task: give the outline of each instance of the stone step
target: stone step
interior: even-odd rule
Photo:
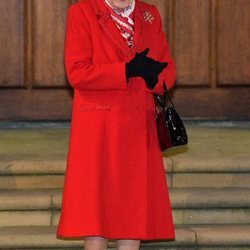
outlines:
[[[250,188],[250,173],[173,173],[172,175],[168,176],[167,177],[168,182],[168,186],[174,188],[199,188],[197,187],[204,188]]]
[[[202,226],[195,225],[190,227],[176,227],[176,240],[171,242],[163,241],[156,242],[150,241],[141,241],[141,249],[159,250],[180,249],[218,249],[250,249],[250,225]],[[56,227],[0,227],[0,249],[83,249],[84,241],[79,238],[74,240],[56,239]],[[109,240],[109,249],[114,249],[116,244],[115,240]]]
[[[172,207],[177,209],[184,208],[190,208],[188,209],[197,208],[205,209],[210,208],[250,208],[250,188],[170,188],[169,191]]]
[[[241,173],[250,172],[250,129],[208,128],[201,128],[191,127],[188,129],[189,135],[189,144],[183,147],[168,149],[163,155],[164,159],[166,160],[165,165],[169,164],[170,172],[175,173],[193,173],[191,172],[200,173]]]
[[[175,225],[206,225],[210,224],[215,225],[223,225],[242,224],[240,225],[250,224],[250,209],[207,209],[203,210],[199,209],[183,209],[181,210],[173,209],[173,218]],[[9,227],[22,226],[57,226],[58,224],[60,212],[56,211],[43,210],[45,211],[34,210],[30,211],[26,210],[27,211],[0,211],[0,226],[4,227],[11,226]]]
[[[171,173],[167,173],[166,177],[169,188],[250,188],[250,173]],[[64,176],[63,174],[46,174],[44,175],[30,174],[28,175],[0,175],[0,190],[31,190],[38,189],[42,190],[47,189],[59,189],[63,188]]]
[[[175,225],[194,225],[196,224],[203,225],[212,224],[210,225],[243,224],[250,224],[250,208],[242,208],[224,209],[220,208],[220,209],[172,209],[173,216],[173,220]],[[51,224],[47,224],[49,225],[58,226],[60,211],[53,211],[51,216]],[[42,216],[41,219],[43,223],[45,220]],[[22,219],[22,214],[21,217]]]
[[[20,176],[31,175],[64,175],[65,172],[66,162],[63,158],[65,157],[62,154],[62,160],[60,159],[46,159],[34,160],[30,159],[10,160],[0,160],[0,175],[3,176],[22,175]]]
[[[250,224],[250,189],[188,189],[169,189],[171,202],[173,210],[174,223],[177,225],[210,224]],[[58,223],[61,205],[61,190],[32,190],[28,191],[0,191],[0,226],[56,226]]]
[[[170,174],[189,173],[221,173],[225,174],[226,173],[230,174],[237,173],[250,173],[250,151],[248,156],[244,156],[240,157],[239,155],[226,156],[210,155],[201,156],[203,155],[191,157],[191,149],[188,154],[184,152],[180,153],[181,149],[171,149],[163,154],[164,167],[166,172]],[[33,159],[26,159],[24,154],[23,159],[15,160],[0,160],[0,176],[25,175],[62,175],[65,173],[66,165],[65,155],[60,156],[63,159],[54,159],[51,157],[49,157],[53,159],[41,159],[37,160]],[[177,152],[181,155],[172,155]],[[200,152],[198,150],[197,154]]]
[[[169,191],[172,207],[176,209],[194,209],[201,208],[199,209],[230,208],[250,208],[250,188],[224,188],[218,189],[196,188],[170,188]],[[61,203],[62,190],[53,189],[51,190],[21,190],[9,191],[0,190],[0,211],[31,210],[39,210],[56,209],[60,209]]]
[[[213,188],[234,187],[250,187],[250,128],[244,128],[200,127],[190,123],[187,127],[189,138],[189,145],[169,150],[163,154],[165,170],[166,170],[169,187],[178,188],[183,187],[209,187]],[[49,189],[62,188],[66,164],[66,160],[69,128],[44,128],[42,129],[0,129],[0,189],[8,190],[23,189]]]
[[[187,124],[187,129],[189,137],[189,145],[172,149],[163,154],[166,170],[170,173],[175,173],[180,172],[185,173],[196,172],[209,173],[213,172],[216,173],[221,172],[226,173],[237,172],[250,172],[250,128],[233,128],[203,127]],[[65,163],[68,144],[69,128],[54,128],[48,129],[0,129],[0,175],[25,174],[63,174],[65,169]]]
[[[52,175],[20,175],[4,176],[0,176],[0,190],[31,190],[38,189],[42,190],[47,189],[60,189],[63,187],[64,175],[56,175],[50,174]]]

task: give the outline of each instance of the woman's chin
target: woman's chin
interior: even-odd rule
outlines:
[[[110,0],[112,1],[108,1],[115,7],[121,9],[128,7],[132,2],[132,0]]]

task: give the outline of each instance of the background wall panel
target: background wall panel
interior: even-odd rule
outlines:
[[[24,60],[23,62],[24,55],[24,0],[0,0],[0,8],[1,12],[0,17],[0,55],[0,87],[16,87],[23,86],[24,74]]]
[[[34,66],[34,87],[62,86],[66,86],[66,80],[64,72],[63,57],[63,53],[65,30],[65,25],[66,11],[68,7],[68,0],[32,0],[33,26],[33,36]]]
[[[218,77],[218,81],[220,85],[250,85],[250,0],[219,0],[219,15],[218,26],[219,30],[218,45],[218,60],[218,70],[219,74]]]
[[[175,0],[175,31],[176,36],[175,39],[175,56],[178,72],[178,85],[209,85],[209,22],[208,24],[209,16],[209,0]]]

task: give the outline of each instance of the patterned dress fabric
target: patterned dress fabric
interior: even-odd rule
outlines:
[[[107,5],[110,12],[110,15],[116,26],[119,30],[121,34],[121,35],[125,40],[129,48],[133,48],[134,44],[133,38],[134,34],[134,27],[133,14],[135,6],[135,1],[132,2],[127,8],[123,9],[119,9],[112,6],[111,6],[107,0],[105,0],[106,5]]]

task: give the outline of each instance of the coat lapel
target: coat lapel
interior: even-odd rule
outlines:
[[[91,0],[92,4],[94,8],[100,24],[107,35],[116,45],[116,46],[120,48],[126,56],[130,57],[134,55],[139,47],[141,41],[142,35],[143,16],[142,13],[138,0],[136,0],[135,15],[135,29],[134,40],[135,44],[133,48],[131,49],[127,46],[119,31],[110,17],[110,15],[103,1],[104,0]]]

